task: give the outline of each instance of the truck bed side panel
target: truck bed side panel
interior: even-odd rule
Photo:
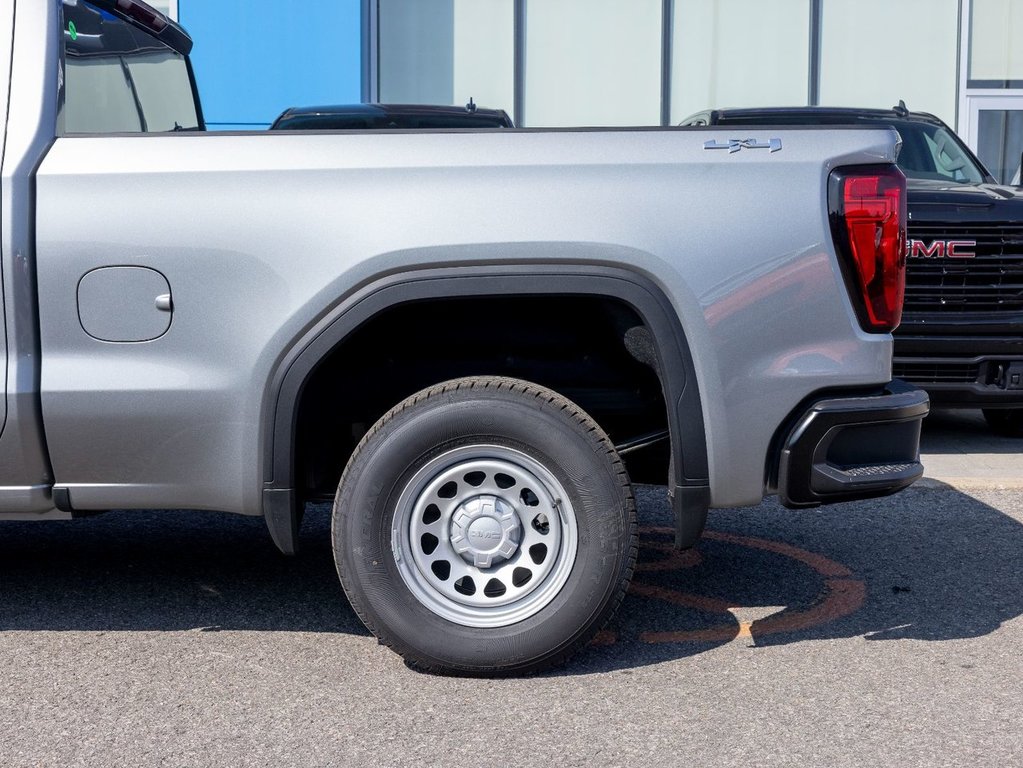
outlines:
[[[137,136],[58,139],[38,173],[37,237],[44,421],[57,484],[69,486],[76,508],[189,506],[259,514],[263,423],[269,411],[268,384],[290,345],[338,302],[376,277],[439,263],[545,262],[563,257],[557,244],[602,243],[602,257],[618,248],[624,265],[654,280],[674,302],[695,358],[707,432],[713,504],[727,506],[758,502],[764,490],[764,463],[772,435],[789,412],[825,380],[833,387],[877,384],[890,378],[891,338],[859,331],[836,261],[825,214],[828,170],[843,164],[893,161],[894,134],[886,131],[775,131],[783,150],[706,151],[704,141],[732,138],[722,131],[648,130],[390,134]],[[173,297],[173,318],[168,332],[153,341],[125,343],[95,340],[81,326],[77,296],[83,275],[108,266],[142,266],[165,276]],[[586,263],[585,248],[575,247],[568,258]]]

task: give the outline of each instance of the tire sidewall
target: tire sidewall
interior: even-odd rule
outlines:
[[[605,436],[564,407],[565,402],[507,389],[456,389],[417,401],[380,429],[353,460],[338,495],[333,539],[342,581],[353,604],[373,630],[409,660],[430,667],[477,671],[483,666],[510,671],[535,666],[584,641],[605,622],[630,567],[632,515],[628,484]],[[473,628],[448,621],[425,607],[407,588],[394,559],[391,537],[396,503],[403,489],[418,469],[440,453],[473,444],[506,446],[527,454],[546,467],[564,487],[576,516],[578,539],[576,558],[563,589],[535,614],[515,624],[494,628]]]

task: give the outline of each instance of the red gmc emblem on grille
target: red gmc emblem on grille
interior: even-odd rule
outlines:
[[[928,243],[924,241],[914,239],[909,241],[907,249],[907,256],[911,258],[976,258],[975,249],[977,245],[977,241],[955,240],[935,240]]]

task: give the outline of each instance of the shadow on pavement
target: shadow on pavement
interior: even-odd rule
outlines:
[[[924,421],[921,438],[921,454],[967,454],[971,453],[990,454],[1023,454],[1023,439],[999,436],[992,432],[978,409],[966,409],[940,410],[931,411]]]
[[[0,629],[51,630],[246,630],[367,633],[344,598],[332,560],[327,512],[312,508],[302,529],[303,554],[291,559],[278,554],[261,518],[246,518],[223,514],[185,511],[113,512],[97,517],[65,522],[5,523],[0,528]]]
[[[899,639],[939,641],[980,637],[996,630],[1005,622],[1023,614],[1023,524],[979,500],[946,486],[910,489],[893,497],[802,511],[785,510],[773,498],[754,508],[711,512],[707,533],[691,562],[670,570],[644,572],[642,562],[656,562],[665,556],[656,543],[668,539],[651,531],[643,537],[636,580],[641,588],[627,600],[612,630],[615,640],[578,663],[574,671],[600,671],[680,658],[732,640],[754,648],[819,639],[864,637],[872,641]],[[666,506],[647,528],[668,522]],[[643,509],[657,509],[659,502],[647,501]],[[1002,493],[1006,499],[1019,499],[1019,493]]]
[[[707,537],[690,554],[673,554],[668,546],[670,518],[663,488],[639,488],[643,538],[635,584],[610,630],[559,674],[581,674],[634,667],[691,656],[731,641],[756,647],[832,638],[947,640],[984,636],[1023,613],[1023,525],[1003,512],[951,488],[914,488],[890,498],[796,512],[769,500],[755,508],[711,512]],[[341,592],[332,561],[327,510],[321,507],[309,511],[303,530],[303,554],[290,560],[277,554],[260,519],[190,512],[121,512],[65,523],[6,523],[0,529],[0,630],[103,631],[238,630],[366,633]],[[1002,495],[1018,507],[1018,493]]]

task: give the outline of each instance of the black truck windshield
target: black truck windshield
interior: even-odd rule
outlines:
[[[954,181],[968,183],[981,183],[985,181],[985,174],[956,136],[942,126],[922,122],[900,121],[893,125],[899,132],[903,140],[903,147],[897,163],[908,178]]]

